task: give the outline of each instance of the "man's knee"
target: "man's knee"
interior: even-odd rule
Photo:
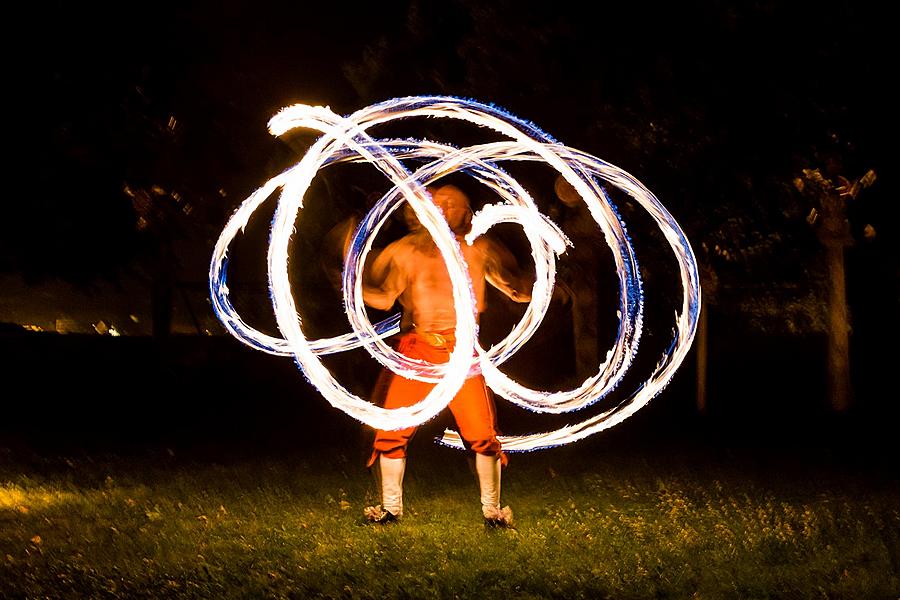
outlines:
[[[371,467],[376,461],[379,455],[384,455],[385,457],[394,459],[406,457],[406,447],[405,445],[401,447],[396,447],[385,450],[379,449],[377,446],[373,448],[372,452],[366,464],[366,467]]]
[[[464,443],[466,447],[476,453],[494,457],[499,457],[504,467],[508,461],[506,454],[502,451],[502,447],[498,440],[494,438],[474,440],[468,440]]]

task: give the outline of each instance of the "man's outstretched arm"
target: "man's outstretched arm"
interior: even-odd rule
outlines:
[[[534,282],[534,277],[521,269],[512,253],[501,243],[490,238],[484,237],[486,256],[485,277],[488,282],[502,293],[515,302],[524,303],[531,301],[531,292]]]
[[[403,270],[397,258],[401,250],[399,242],[395,242],[367,261],[363,277],[363,300],[365,304],[373,308],[386,311],[392,307],[396,300],[406,287],[406,278]]]

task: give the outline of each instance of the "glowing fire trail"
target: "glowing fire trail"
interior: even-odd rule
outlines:
[[[343,118],[325,108],[299,105],[282,110],[270,123],[270,131],[277,136],[298,127],[315,128],[324,134],[297,165],[272,179],[244,201],[228,223],[216,246],[210,270],[210,285],[214,306],[225,327],[242,342],[275,355],[293,354],[304,373],[330,403],[372,427],[394,429],[420,424],[437,414],[451,400],[468,374],[482,370],[489,386],[499,395],[531,411],[560,413],[580,409],[602,397],[618,384],[637,350],[642,320],[642,294],[636,259],[623,226],[598,179],[623,190],[644,207],[662,231],[678,262],[684,297],[672,344],[647,381],[617,406],[579,424],[544,433],[501,438],[504,450],[521,451],[569,443],[607,428],[629,417],[663,389],[686,356],[695,332],[700,307],[699,282],[694,255],[681,229],[653,194],[629,174],[588,154],[560,145],[536,127],[491,106],[445,97],[400,98],[375,105]],[[620,321],[617,339],[597,374],[573,390],[551,393],[527,389],[501,373],[497,367],[531,337],[547,311],[555,279],[555,255],[563,252],[568,241],[554,224],[539,212],[530,195],[495,164],[503,160],[541,160],[553,166],[581,194],[613,253],[620,285]],[[395,184],[361,222],[355,234],[344,271],[345,307],[353,332],[336,338],[311,341],[305,339],[287,279],[287,249],[294,221],[302,206],[303,197],[317,171],[331,163],[362,160],[372,163]],[[394,351],[382,339],[398,331],[399,315],[372,326],[361,301],[361,271],[377,232],[403,201],[409,202],[446,260],[454,291],[457,345],[448,363],[436,365],[412,359]],[[505,202],[483,208],[474,218],[468,244],[499,221],[521,223],[531,246],[537,280],[524,316],[505,339],[486,352],[477,345],[471,285],[455,239],[423,188],[434,181],[462,169],[498,194]],[[242,321],[229,300],[225,272],[227,248],[258,206],[280,187],[282,191],[273,224],[269,258],[270,288],[282,339],[265,335]],[[353,395],[335,381],[315,355],[361,346],[395,374],[437,383],[429,396],[410,408],[382,409]],[[374,140],[365,132],[373,126],[393,120],[424,116],[460,119],[492,129],[513,140],[460,149],[432,142],[401,140]],[[403,159],[431,160],[412,174],[399,161]],[[461,448],[461,441],[455,431],[446,431],[442,443]]]

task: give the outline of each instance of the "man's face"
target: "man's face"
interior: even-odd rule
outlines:
[[[467,229],[470,212],[469,202],[467,197],[460,189],[450,185],[446,185],[433,192],[432,197],[435,204],[442,212],[450,228],[456,233],[464,233],[463,229]]]

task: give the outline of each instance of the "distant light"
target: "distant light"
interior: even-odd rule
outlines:
[[[78,495],[68,491],[63,491],[47,486],[24,487],[10,482],[4,482],[0,487],[0,510],[13,510],[21,514],[27,514],[33,509],[45,509],[54,505],[70,503],[78,499]]]
[[[114,326],[110,326],[108,332],[109,335],[112,336],[117,337],[121,335],[119,331],[114,328]]]

